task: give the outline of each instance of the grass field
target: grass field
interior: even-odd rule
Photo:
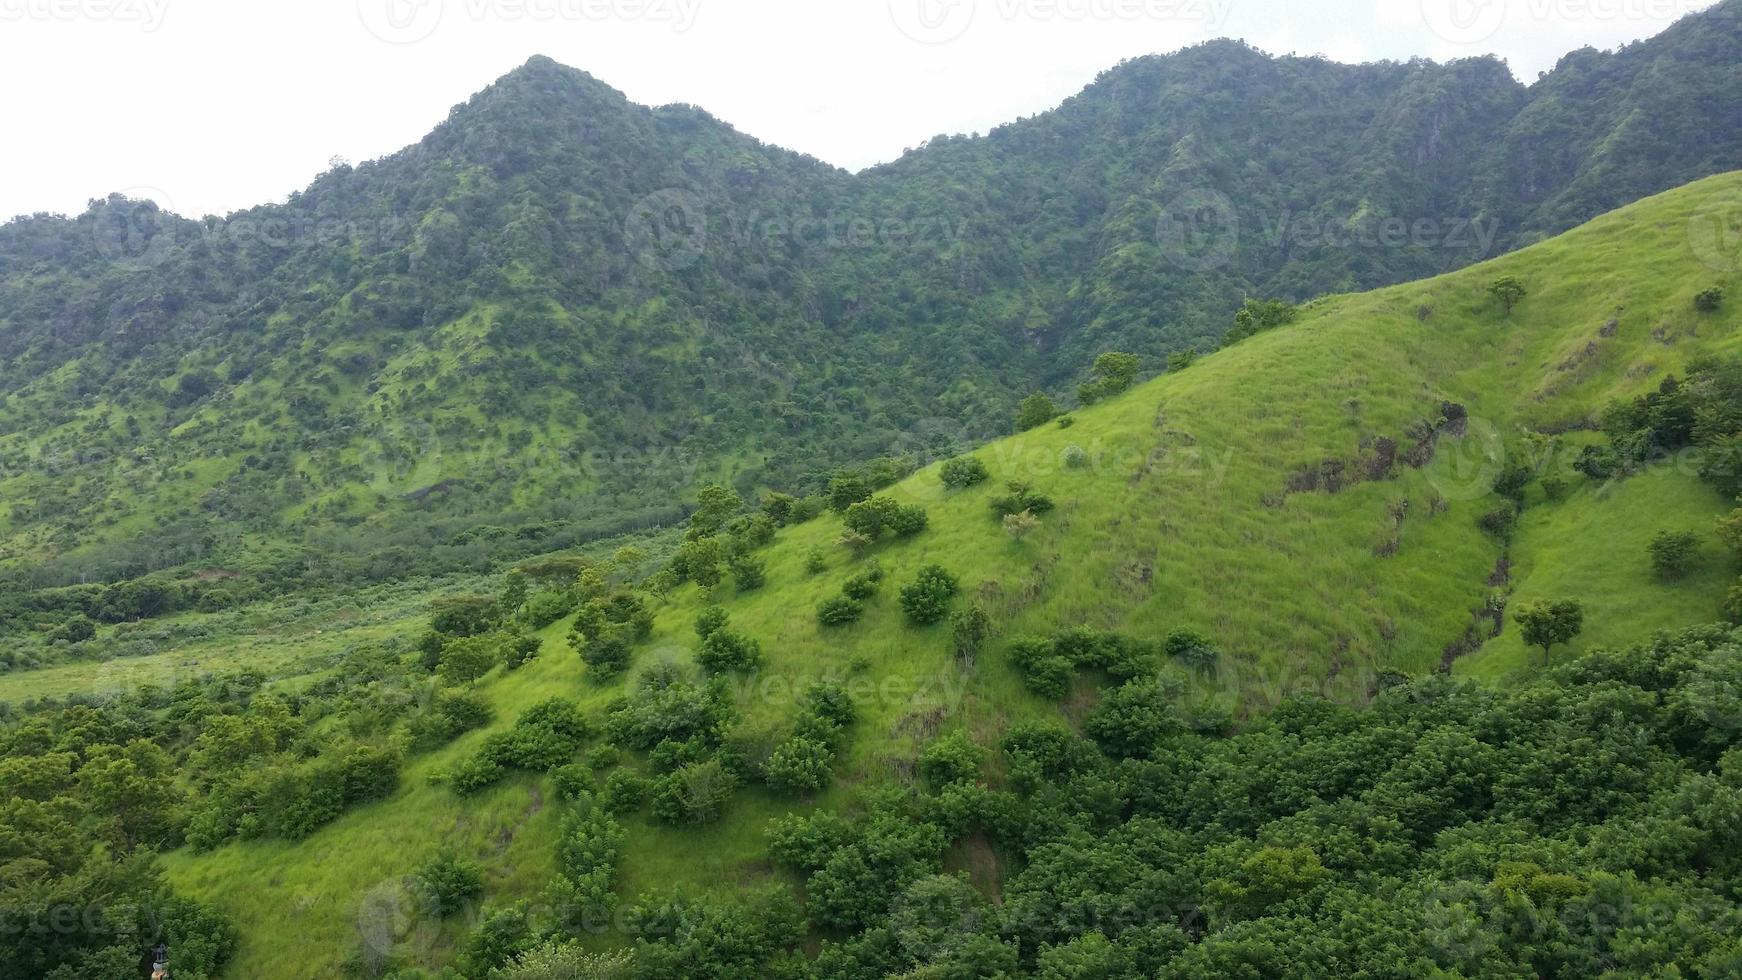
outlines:
[[[693,657],[695,614],[714,600],[764,649],[766,666],[737,692],[745,725],[772,728],[790,722],[794,694],[813,678],[850,680],[861,715],[836,787],[813,804],[850,807],[856,786],[905,770],[923,741],[956,726],[989,743],[1013,719],[1052,716],[1057,707],[1028,694],[1001,653],[1009,637],[1082,624],[1149,635],[1191,625],[1215,637],[1222,659],[1186,696],[1228,699],[1249,712],[1300,689],[1358,702],[1382,670],[1434,671],[1496,594],[1512,588],[1511,601],[1564,593],[1587,603],[1587,628],[1572,650],[1631,641],[1656,629],[1713,618],[1734,572],[1709,529],[1728,505],[1683,466],[1608,485],[1575,479],[1564,499],[1548,503],[1535,485],[1511,546],[1477,527],[1500,467],[1536,446],[1530,433],[1569,432],[1571,443],[1609,401],[1645,390],[1698,354],[1736,350],[1739,299],[1712,315],[1694,312],[1693,293],[1736,276],[1698,245],[1702,214],[1742,196],[1742,175],[1726,175],[1648,200],[1522,252],[1431,281],[1316,302],[1299,320],[1075,414],[1070,428],[1049,425],[978,449],[994,480],[946,494],[931,466],[888,492],[928,508],[931,527],[910,541],[876,546],[858,562],[834,544],[840,524],[830,516],[782,532],[767,552],[768,585],[749,595],[679,590],[659,610],[655,632],[636,662]],[[458,927],[377,929],[377,896],[439,845],[453,845],[488,865],[490,901],[535,897],[550,866],[558,809],[542,780],[521,777],[467,801],[426,779],[472,749],[484,731],[412,763],[395,797],[346,814],[302,844],[246,843],[167,859],[174,883],[232,913],[246,938],[231,975],[252,978],[322,976],[371,943],[429,965],[443,961]],[[622,891],[735,889],[766,876],[760,833],[767,817],[802,804],[741,790],[725,820],[704,830],[670,831],[631,816]],[[920,566],[936,562],[960,575],[964,598],[987,608],[1001,634],[971,672],[957,666],[943,626],[916,630],[903,622],[894,593]],[[536,700],[561,693],[597,711],[624,686],[589,684],[558,623],[546,631],[542,658],[516,673],[483,682],[503,727]],[[1444,401],[1467,407],[1467,430],[1440,436],[1431,463],[1329,491],[1287,492],[1291,478],[1334,459],[1355,474],[1383,436],[1410,447],[1412,424],[1439,419]],[[884,590],[857,625],[827,632],[815,622],[815,606],[870,557],[888,570]],[[1026,539],[1012,540],[991,517],[987,501],[1010,479],[1025,480],[1059,504]],[[1644,544],[1661,528],[1700,530],[1705,554],[1697,573],[1673,585],[1651,579]],[[1496,681],[1536,666],[1509,629],[1455,664],[1457,672]],[[1519,277],[1529,294],[1508,316],[1486,289],[1501,274]],[[816,547],[830,556],[826,572],[807,574],[804,557]],[[260,943],[265,935],[298,935],[294,952]]]

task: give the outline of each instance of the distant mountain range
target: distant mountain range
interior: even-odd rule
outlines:
[[[419,143],[379,161],[331,170],[285,203],[194,222],[115,196],[73,218],[39,215],[0,225],[0,541],[6,562],[33,586],[219,563],[277,576],[375,577],[462,565],[673,520],[682,492],[703,479],[804,490],[837,464],[889,454],[932,456],[1006,430],[1016,401],[1039,388],[1062,398],[1101,350],[1135,351],[1153,373],[1172,350],[1213,348],[1242,298],[1349,292],[1445,271],[1544,238],[1629,201],[1742,164],[1742,0],[1731,0],[1617,52],[1576,51],[1529,87],[1494,58],[1349,66],[1311,58],[1275,58],[1228,40],[1120,64],[1059,108],[976,137],[943,137],[857,176],[749,138],[693,106],[641,107],[584,73],[537,57],[473,97]]]

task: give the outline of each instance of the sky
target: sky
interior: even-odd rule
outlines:
[[[0,0],[0,176],[0,217],[43,211],[73,214],[111,191],[149,199],[183,215],[220,214],[285,198],[341,157],[354,163],[380,157],[421,138],[454,106],[536,53],[587,71],[641,103],[696,103],[743,132],[853,170],[889,160],[939,134],[975,132],[1053,107],[1124,58],[1169,51],[1215,37],[1238,37],[1274,54],[1323,55],[1340,62],[1498,54],[1526,83],[1581,46],[1608,48],[1651,35],[1714,0]]]

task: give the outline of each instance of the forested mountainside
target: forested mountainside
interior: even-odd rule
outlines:
[[[1734,172],[1654,196],[1520,251],[1436,278],[1301,305],[1251,303],[1225,348],[1143,382],[1123,357],[1101,358],[1093,404],[1067,412],[1027,401],[1022,431],[906,474],[887,464],[841,472],[817,496],[745,498],[722,484],[701,487],[674,552],[602,547],[538,557],[464,581],[410,583],[394,617],[302,592],[245,608],[100,627],[72,648],[120,653],[117,638],[163,630],[166,652],[0,675],[0,910],[0,963],[51,980],[128,977],[154,940],[168,940],[177,978],[464,980],[779,978],[786,980],[1225,977],[1730,978],[1742,963],[1742,586],[1742,321],[1738,257],[1711,238],[1742,184]]]
[[[1219,42],[1119,65],[1060,108],[977,137],[943,137],[857,176],[755,141],[693,107],[642,108],[583,73],[538,57],[479,93],[419,143],[378,162],[338,166],[286,202],[196,222],[115,197],[74,218],[24,217],[0,227],[0,532],[8,574],[27,587],[125,579],[164,570],[219,569],[233,595],[283,580],[353,580],[486,563],[680,519],[679,493],[711,478],[743,488],[815,489],[837,464],[893,454],[927,459],[1007,430],[1015,402],[1035,388],[1064,393],[1102,350],[1135,351],[1151,374],[1171,351],[1212,349],[1244,297],[1306,298],[1438,273],[1556,232],[1617,205],[1705,174],[1742,167],[1742,2],[1732,0],[1618,52],[1578,51],[1528,87],[1494,59],[1349,66]]]

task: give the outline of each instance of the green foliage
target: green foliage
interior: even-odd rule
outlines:
[[[1185,370],[1197,362],[1198,354],[1195,349],[1188,349],[1172,352],[1167,355],[1166,362],[1166,368],[1169,373],[1176,373]]]
[[[992,632],[992,617],[981,607],[977,605],[951,613],[951,643],[957,658],[971,664],[975,659]]]
[[[762,662],[761,645],[754,639],[720,628],[709,634],[703,641],[696,657],[697,662],[707,673],[748,672],[756,670]]]
[[[1674,532],[1663,529],[1654,537],[1647,548],[1653,570],[1661,579],[1674,580],[1682,578],[1694,564],[1698,554],[1699,538],[1693,531]]]
[[[724,609],[718,606],[707,606],[697,617],[695,621],[695,631],[699,639],[704,640],[727,625],[729,621],[729,615]]]
[[[817,610],[817,620],[823,627],[838,627],[857,622],[862,616],[864,611],[863,602],[846,595],[830,596],[820,603]]]
[[[1223,346],[1231,345],[1256,334],[1293,322],[1299,315],[1298,308],[1282,300],[1262,300],[1247,298],[1235,314],[1231,326],[1224,335]]]
[[[920,775],[932,789],[936,790],[955,783],[973,782],[979,778],[986,753],[962,732],[957,731],[936,740],[926,747],[919,756],[917,767]]]
[[[1583,607],[1576,599],[1557,599],[1553,600],[1540,600],[1520,605],[1514,613],[1514,619],[1521,631],[1524,642],[1528,645],[1542,648],[1546,664],[1551,646],[1571,641],[1581,631],[1583,623]]]
[[[943,619],[948,612],[948,606],[959,590],[958,580],[942,566],[928,565],[920,569],[912,582],[900,589],[900,604],[910,623],[919,626],[930,625]]]
[[[972,456],[960,456],[949,460],[942,464],[939,471],[939,477],[944,486],[951,489],[962,489],[979,484],[989,479],[989,472],[982,461]]]
[[[1138,355],[1121,352],[1106,352],[1096,358],[1091,368],[1091,380],[1079,386],[1077,390],[1078,399],[1085,406],[1128,390],[1135,381],[1140,363]]]
[[[609,922],[617,901],[614,892],[624,840],[624,831],[609,814],[596,809],[583,814],[572,814],[564,820],[556,850],[556,872],[549,885],[552,903],[560,912],[559,918],[575,933],[584,935]]]
[[[652,813],[656,819],[669,824],[705,824],[718,819],[736,787],[736,777],[717,758],[686,765],[656,781],[652,790]]]
[[[1059,416],[1060,410],[1050,397],[1042,392],[1036,392],[1024,398],[1019,404],[1015,421],[1016,428],[1018,432],[1031,430]]]
[[[1488,286],[1488,292],[1500,302],[1505,313],[1509,316],[1513,309],[1526,296],[1526,290],[1522,282],[1516,277],[1508,275],[1495,280]]]
[[[1694,302],[1696,310],[1706,313],[1714,312],[1721,306],[1723,298],[1723,289],[1715,286],[1703,290],[1695,295]]]
[[[437,917],[447,917],[459,911],[469,902],[482,894],[484,885],[483,868],[475,862],[461,858],[451,850],[444,849],[420,864],[414,873],[416,888],[423,900],[422,907]]]
[[[1007,493],[992,500],[990,504],[994,517],[1001,521],[1007,517],[1025,512],[1036,516],[1051,512],[1055,503],[1048,497],[1033,490],[1029,484],[1023,481],[1012,481],[1006,484]]]
[[[844,523],[847,528],[871,541],[876,541],[886,530],[899,537],[911,536],[924,529],[928,522],[925,509],[917,505],[902,505],[888,497],[872,497],[850,505],[844,513]]]
[[[796,736],[777,745],[763,767],[764,777],[770,787],[780,791],[792,793],[807,793],[819,790],[827,786],[832,776],[830,769],[834,757],[833,751],[828,744],[816,738]]]
[[[739,592],[753,591],[762,587],[766,582],[766,568],[763,562],[751,556],[739,555],[730,560],[729,566],[734,579],[734,585]]]

